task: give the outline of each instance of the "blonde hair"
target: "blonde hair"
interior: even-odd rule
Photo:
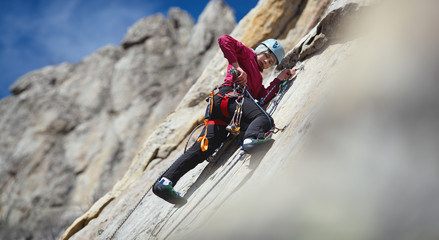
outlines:
[[[259,45],[258,45],[254,51],[256,55],[263,53],[271,53],[268,48],[269,47],[264,46],[266,45],[261,44]]]
[[[274,59],[274,61],[273,65],[276,64],[277,64],[277,59],[275,55],[274,55],[272,51],[270,51],[268,47],[262,44],[261,44],[259,45],[258,45],[256,49],[255,48],[254,53],[257,55],[263,53],[267,53],[271,55]]]

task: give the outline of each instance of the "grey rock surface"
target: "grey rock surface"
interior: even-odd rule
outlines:
[[[90,208],[93,203],[111,189],[117,179],[122,177],[145,137],[149,135],[176,107],[181,98],[200,74],[205,61],[216,51],[215,45],[198,45],[199,54],[189,55],[193,47],[192,42],[206,42],[206,35],[213,39],[231,32],[235,25],[234,11],[222,2],[214,2],[214,6],[206,7],[205,13],[214,18],[225,17],[225,21],[212,25],[209,19],[200,18],[197,25],[187,12],[177,8],[170,9],[168,19],[161,15],[153,15],[140,20],[129,29],[120,46],[105,46],[76,64],[65,63],[36,70],[21,77],[10,88],[14,95],[0,101],[0,188],[2,193],[0,199],[0,239],[55,239],[76,218]],[[161,156],[167,153],[162,151]]]
[[[157,35],[139,29],[128,34],[122,47],[105,47],[77,64],[65,64],[41,69],[20,79],[12,88],[16,95],[0,101],[0,128],[2,135],[0,141],[1,239],[109,239],[239,239],[437,239],[439,215],[438,126],[438,93],[439,31],[429,26],[437,21],[438,2],[350,0],[289,1],[261,0],[230,34],[251,47],[268,37],[278,37],[288,53],[279,68],[264,73],[266,83],[274,78],[282,68],[304,67],[284,96],[273,116],[278,127],[286,127],[284,131],[273,136],[274,140],[243,156],[237,143],[232,143],[214,163],[204,162],[183,177],[176,187],[189,201],[184,207],[176,207],[154,196],[149,189],[156,179],[182,154],[187,135],[201,121],[206,105],[204,99],[212,88],[223,81],[226,62],[217,47],[204,51],[189,47],[191,40],[203,18],[189,31],[185,26],[191,25],[191,20],[172,9],[168,20],[161,16],[152,17],[168,21],[167,30]],[[205,46],[209,46],[210,33],[198,34]],[[207,8],[224,15],[217,7],[222,3],[212,1]],[[185,57],[205,52],[189,64]],[[167,51],[167,43],[181,50]],[[136,28],[148,20],[142,20],[132,28]],[[189,72],[201,70],[192,76]]]
[[[231,147],[214,163],[204,162],[183,177],[175,186],[189,201],[185,206],[176,207],[154,196],[148,189],[156,179],[182,152],[184,138],[198,120],[206,104],[198,100],[208,93],[212,78],[221,83],[221,72],[225,65],[221,55],[216,55],[175,111],[145,142],[158,145],[146,144],[139,152],[123,179],[70,227],[78,227],[70,239],[162,239],[419,239],[436,239],[439,234],[436,225],[439,217],[437,203],[439,196],[437,158],[438,126],[437,64],[439,60],[438,44],[439,32],[414,26],[427,26],[432,19],[436,19],[436,2],[431,6],[419,5],[417,1],[408,2],[392,1],[370,7],[365,16],[363,11],[370,1],[337,1],[322,5],[307,0],[303,12],[311,22],[318,16],[315,26],[323,28],[328,41],[312,41],[319,35],[313,27],[301,37],[296,29],[288,29],[286,36],[296,36],[296,39],[280,39],[284,43],[298,42],[288,49],[287,59],[281,65],[288,68],[303,66],[273,116],[278,127],[287,126],[283,132],[273,136],[274,141],[242,156],[237,144]],[[256,32],[266,26],[242,25],[263,17],[267,10],[264,6],[273,2],[266,0],[261,2],[238,26],[231,35],[248,36],[241,31],[247,27]],[[161,149],[169,149],[173,144],[175,148],[166,158],[156,158]],[[337,23],[360,17],[341,29]],[[407,38],[407,26],[417,31]],[[361,28],[361,35],[344,33]],[[389,11],[396,15],[394,21],[388,21]],[[265,80],[270,80],[279,70],[274,70]],[[289,60],[302,54],[301,62]],[[304,42],[309,43],[309,48],[302,48]],[[179,118],[189,119],[184,125]],[[290,19],[298,23],[303,19]],[[78,224],[88,221],[85,227]],[[242,41],[251,41],[243,36]]]

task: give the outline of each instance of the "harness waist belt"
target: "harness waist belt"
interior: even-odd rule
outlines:
[[[207,121],[206,125],[222,125],[226,126],[229,124],[225,122],[220,119],[215,119]]]
[[[232,94],[234,92],[232,91],[228,93],[224,96],[223,96],[219,94],[216,94],[222,98],[220,106],[221,110],[221,113],[227,118],[231,118],[230,114],[228,112],[228,104],[230,97],[229,98],[228,94]]]

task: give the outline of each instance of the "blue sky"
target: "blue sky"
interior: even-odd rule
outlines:
[[[15,0],[13,1],[0,1],[0,99],[10,94],[8,89],[10,85],[22,75],[45,66],[58,64],[64,62],[76,63],[89,54],[108,44],[119,45],[127,30],[131,26],[138,20],[149,15],[160,12],[165,15],[170,7],[177,6],[189,12],[196,21],[209,0],[166,0],[160,1],[138,0]],[[224,1],[234,9],[237,21],[241,19],[257,4],[258,0],[235,1],[231,0]]]

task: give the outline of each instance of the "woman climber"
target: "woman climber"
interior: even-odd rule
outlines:
[[[290,79],[295,73],[295,69],[285,69],[271,82],[268,88],[263,87],[263,78],[261,74],[263,70],[280,63],[284,56],[284,50],[280,43],[274,39],[268,39],[259,44],[255,50],[247,47],[243,44],[230,36],[224,35],[218,39],[219,46],[229,63],[227,70],[227,75],[218,93],[213,96],[210,103],[212,107],[208,107],[205,122],[205,127],[199,138],[206,138],[206,146],[201,145],[204,143],[195,142],[183,155],[178,158],[153,186],[153,192],[161,198],[171,203],[180,205],[184,204],[188,201],[174,190],[174,186],[181,177],[200,163],[207,159],[226,139],[228,134],[227,127],[239,103],[232,96],[236,91],[235,85],[244,86],[245,92],[241,93],[242,100],[241,105],[242,114],[241,115],[243,123],[248,124],[247,129],[244,134],[243,149],[248,150],[257,144],[262,142],[268,139],[267,133],[274,127],[273,119],[262,110],[253,99],[259,99],[264,98],[265,102],[270,101],[278,90],[279,81]],[[238,71],[236,78],[229,72],[233,68]],[[252,95],[247,97],[246,93]]]

